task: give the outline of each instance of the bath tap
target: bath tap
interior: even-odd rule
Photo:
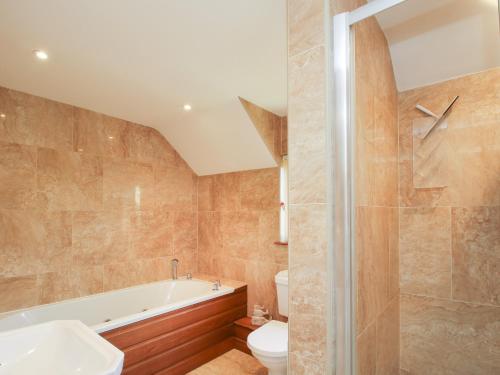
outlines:
[[[171,271],[173,281],[178,279],[177,272],[177,268],[179,261],[178,259],[174,258],[171,262]]]
[[[213,285],[212,290],[214,291],[218,291],[221,286],[221,281],[219,280],[217,280],[213,282]]]

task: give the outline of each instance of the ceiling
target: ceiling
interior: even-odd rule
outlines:
[[[201,175],[274,166],[275,162],[238,100],[239,96],[280,115],[286,114],[286,0],[217,0],[211,1],[189,0],[90,0],[78,1],[56,0],[1,0],[0,5],[0,85],[25,92],[85,108],[156,128],[160,130],[196,172]],[[50,55],[47,61],[37,61],[31,52],[35,49],[43,49]],[[184,113],[183,106],[186,102],[192,105],[192,111]]]
[[[500,44],[498,0],[409,0],[404,3],[379,14],[377,18],[388,40],[397,84],[399,92],[460,76],[500,66]]]

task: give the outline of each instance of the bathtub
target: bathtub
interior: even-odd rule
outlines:
[[[108,331],[205,301],[213,299],[234,292],[234,288],[222,285],[218,290],[213,290],[213,283],[206,281],[194,279],[190,280],[184,279],[180,280],[170,280],[141,285],[123,289],[63,301],[0,314],[0,332],[54,320],[79,320],[99,333]]]

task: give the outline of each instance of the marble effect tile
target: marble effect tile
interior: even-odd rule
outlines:
[[[324,65],[325,59],[323,47],[318,47],[290,59],[289,64],[289,103],[288,126],[289,176],[289,204],[325,203],[326,199],[326,143],[325,136],[326,106],[323,98],[326,73]]]
[[[254,357],[234,349],[233,349],[228,352],[207,363],[188,373],[190,375],[267,375],[268,373],[267,369],[262,366]]]
[[[62,211],[55,212],[1,209],[0,214],[0,249],[0,275],[13,277],[35,275],[40,272],[44,272],[64,267],[71,259],[71,248],[72,242],[71,233],[71,213]]]
[[[248,312],[250,313],[256,303],[265,305],[276,318],[283,319],[277,314],[276,295],[274,275],[281,270],[287,269],[288,253],[286,246],[278,246],[273,243],[279,239],[279,173],[277,168],[271,168],[201,177],[198,186],[198,271],[217,276],[246,282],[248,286]]]
[[[36,207],[36,182],[37,152],[36,147],[12,143],[0,143],[0,179],[2,182],[0,185],[0,208],[17,208],[21,209],[33,207]]]
[[[497,374],[500,370],[500,350],[498,338],[500,334],[500,307],[486,306],[416,296],[402,295],[401,300],[401,368],[411,375],[444,375]]]
[[[319,45],[323,44],[325,40],[323,25],[323,18],[327,9],[324,8],[324,2],[320,0],[310,0],[306,1],[294,0],[288,0],[288,56],[291,57]]]
[[[500,167],[497,161],[499,157],[500,133],[499,129],[500,117],[500,101],[498,100],[500,68],[490,70],[401,93],[399,98],[400,118],[400,130],[399,134],[401,179],[401,203],[406,206],[438,205],[465,206],[477,206],[500,205],[499,183]],[[447,119],[448,165],[448,186],[444,188],[424,189],[415,189],[411,177],[413,173],[410,161],[413,152],[411,122],[423,116],[414,106],[418,103],[439,114],[456,95],[460,96]],[[434,177],[429,175],[429,180]]]
[[[37,163],[37,193],[38,206],[50,210],[97,210],[101,208],[103,203],[103,164],[101,158],[89,155],[44,148],[38,148]]]
[[[445,207],[433,208],[424,207],[420,208],[401,208],[400,213],[400,280],[401,292],[424,295],[447,298],[451,298],[451,209]]]
[[[264,143],[278,165],[281,160],[281,147],[280,142],[281,122],[281,118],[277,115],[258,106],[253,103],[248,101],[243,98],[239,97],[239,99],[248,116],[257,130]]]
[[[452,215],[453,284],[453,298],[459,300],[496,305],[500,306],[500,207],[475,207],[473,208],[452,208]]]
[[[119,160],[105,159],[103,163],[103,207],[107,210],[146,210],[155,208],[155,199],[156,199],[153,167],[149,164],[123,160]]]
[[[158,131],[141,125],[0,87],[0,111],[6,115],[0,119],[0,201],[0,283],[8,289],[0,297],[0,311],[57,301],[170,277],[169,263],[173,255],[181,259],[180,272],[196,272],[198,265],[197,197],[197,177],[182,158]],[[231,184],[228,177],[228,191],[239,185]]]
[[[2,309],[5,311],[13,310],[31,306],[39,303],[39,291],[37,278],[34,274],[29,276],[5,277],[0,276],[0,298]]]
[[[28,145],[32,145],[68,151],[72,151],[72,141],[74,121],[74,107],[39,97],[0,87],[0,106],[1,110],[6,116],[0,120],[0,139],[6,142]]]

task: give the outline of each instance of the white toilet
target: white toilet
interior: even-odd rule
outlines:
[[[258,359],[260,363],[268,369],[268,375],[287,375],[288,343],[288,324],[278,321],[272,320],[248,335],[247,344],[254,357]],[[277,289],[278,309],[280,315],[288,316],[288,270],[279,272],[275,277],[275,280]]]

